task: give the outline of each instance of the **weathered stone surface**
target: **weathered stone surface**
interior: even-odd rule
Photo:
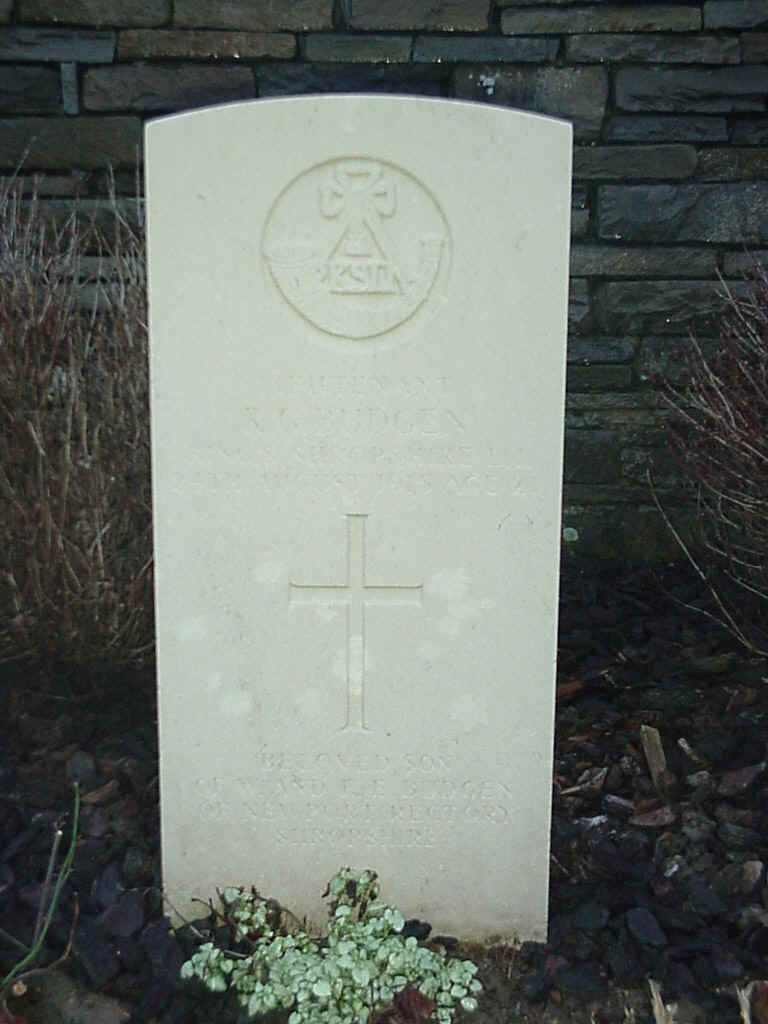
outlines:
[[[617,116],[610,119],[605,130],[605,138],[609,141],[669,142],[704,141],[728,141],[728,125],[725,117],[641,116],[634,116]]]
[[[702,35],[677,37],[658,34],[603,34],[599,35],[576,35],[566,39],[566,60],[576,62],[633,61],[659,63],[690,63],[723,64],[738,63],[742,58],[738,40],[733,37],[707,36]]]
[[[287,63],[261,66],[257,71],[258,91],[260,97],[272,97],[297,94],[320,93],[377,92],[395,94],[442,95],[444,73],[440,66],[434,67],[421,65],[417,68],[407,65],[357,67],[350,69],[335,67],[321,67],[307,64]]]
[[[613,483],[604,496],[607,505],[600,507],[587,507],[570,498],[570,489],[566,489],[566,501],[563,514],[563,523],[576,533],[574,545],[580,554],[642,562],[662,562],[680,559],[680,549],[656,508],[631,497],[635,489],[625,482],[621,490]],[[669,507],[668,511],[683,534],[690,535],[693,517],[689,510]],[[632,504],[620,504],[627,499]],[[595,485],[588,489],[594,494]]]
[[[639,381],[644,384],[659,384],[661,380],[676,385],[684,383],[686,376],[686,356],[691,350],[691,342],[689,336],[650,336],[643,338],[638,353],[636,365]],[[699,339],[709,349],[714,342],[705,339]]]
[[[583,333],[591,329],[592,325],[591,309],[588,283],[584,280],[571,280],[569,287],[568,324],[569,333]]]
[[[94,224],[106,237],[114,236],[115,212],[124,220],[134,228],[139,228],[141,207],[134,199],[118,199],[115,203],[110,199],[88,199],[78,198],[77,211],[82,223]],[[44,198],[39,200],[39,209],[45,220],[63,226],[67,219],[72,215],[73,205],[67,198]],[[84,278],[89,278],[93,280],[99,268],[100,260],[89,262],[90,258],[86,256],[80,270]]]
[[[606,431],[584,431],[566,432],[564,479],[565,483],[609,483],[619,478],[621,474],[620,444],[615,433]]]
[[[734,124],[732,141],[735,145],[742,144],[764,145],[768,144],[768,119],[762,118],[763,119],[738,121]]]
[[[666,407],[661,395],[648,391],[595,396],[573,393],[566,398],[566,409],[572,416],[593,417],[579,421],[583,425],[608,425],[613,426],[631,424],[638,422],[650,422],[646,419],[642,421],[639,415],[648,412],[655,417]]]
[[[768,241],[768,182],[712,185],[675,185],[601,186],[598,191],[598,210],[599,238],[615,240],[622,239],[635,242],[696,242],[750,244]]]
[[[160,25],[166,22],[170,16],[170,0],[122,0],[118,3],[113,0],[20,0],[20,16],[22,21],[45,22],[62,22],[96,27],[105,26],[147,26]]]
[[[59,74],[56,70],[45,68],[14,65],[0,66],[0,111],[19,113],[42,113],[58,111],[61,107],[60,84]]]
[[[633,374],[630,366],[622,365],[569,365],[567,373],[567,389],[581,392],[602,391],[614,391],[618,389],[629,389],[632,384]]]
[[[622,363],[630,362],[634,357],[636,346],[635,339],[603,337],[587,338],[571,337],[568,342],[568,363],[575,363],[587,366]]]
[[[333,0],[294,0],[290,4],[280,0],[228,0],[227,4],[218,0],[175,0],[173,23],[176,27],[199,28],[238,29],[246,31],[267,31],[292,30],[303,31],[328,29],[332,27]]]
[[[410,59],[412,46],[410,38],[404,36],[350,35],[332,34],[323,34],[309,35],[304,42],[304,57],[309,60],[360,63],[366,62],[379,63],[406,62]]]
[[[506,38],[459,36],[419,36],[414,43],[413,60],[419,62],[452,61],[457,62],[540,62],[554,60],[558,49],[558,41],[553,39],[533,38]]]
[[[768,26],[768,8],[763,0],[705,0],[703,12],[705,28],[747,28]]]
[[[20,187],[23,195],[29,195],[36,191],[38,196],[64,196],[71,197],[79,195],[83,192],[87,182],[86,174],[80,172],[75,172],[71,174],[63,175],[50,174],[29,176],[0,177],[0,188],[6,187],[13,182]]]
[[[768,180],[768,148],[738,148],[730,147],[704,150],[699,152],[699,160],[695,177],[703,181],[743,181]]]
[[[222,68],[193,65],[177,65],[169,68],[152,65],[123,65],[91,70],[86,73],[83,88],[83,105],[87,110],[101,111],[130,109],[158,112],[206,105],[255,97],[254,75],[250,68],[230,67]]]
[[[14,169],[27,152],[24,166],[31,170],[55,170],[72,168],[101,169],[105,164],[135,166],[141,147],[141,123],[138,118],[129,116],[67,118],[18,117],[0,121],[0,167],[10,170]]]
[[[739,111],[763,111],[765,107],[765,95],[768,90],[768,66],[744,66],[735,68],[703,70],[686,68],[676,69],[625,68],[616,73],[616,104],[622,109],[633,111],[693,111],[717,113]]]
[[[697,5],[676,6],[668,4],[638,5],[631,6],[591,6],[580,8],[543,7],[533,10],[503,10],[501,20],[501,29],[504,34],[571,33],[651,32],[660,31],[695,31],[701,27],[701,15]]]
[[[694,147],[686,145],[652,145],[648,146],[604,146],[576,147],[574,154],[573,174],[575,179],[627,180],[634,178],[682,179],[691,177],[697,165],[697,153]]]
[[[444,934],[545,936],[549,791],[531,795],[552,780],[543,729],[551,726],[554,637],[554,588],[556,530],[560,491],[567,222],[571,133],[566,124],[486,106],[355,96],[230,106],[153,122],[147,129],[153,372],[153,442],[161,467],[154,489],[162,615],[158,622],[163,725],[164,885],[176,913],[186,914],[192,897],[214,893],[222,868],[239,877],[255,862],[265,892],[289,891],[293,911],[322,921],[317,880],[340,855],[356,864],[372,846],[388,851],[387,892],[395,902],[414,892],[409,910]],[[485,795],[497,762],[486,760],[491,752],[518,782],[501,830],[456,804],[435,821],[431,811],[446,787]],[[413,748],[421,765],[448,748],[465,760],[441,762],[439,784],[429,790],[417,779],[425,810],[407,836],[391,809],[413,790],[415,774],[404,762]],[[492,694],[478,716],[477,661],[496,687],[495,660],[523,690],[506,694],[512,715],[525,700],[525,738],[495,714]],[[297,791],[297,802],[269,803],[296,771],[296,757],[322,783],[320,766],[342,762],[349,775],[322,785],[321,818],[333,831],[317,835],[315,790]],[[364,295],[345,280],[318,290],[317,266],[358,276],[360,254],[375,265]],[[202,812],[230,825],[226,850],[178,840],[199,833]],[[445,637],[446,592],[455,606],[466,616],[465,578],[473,583],[472,627]],[[349,811],[352,789],[381,791],[363,826]],[[235,695],[189,702],[214,674]],[[490,852],[481,882],[472,859],[480,827]],[[349,225],[334,220],[323,193],[347,199]],[[428,298],[398,286],[411,260]],[[271,806],[270,828],[240,804],[246,775],[249,806]],[[321,255],[297,289],[297,267],[310,247]],[[436,317],[394,301],[401,292],[410,303],[435,300]],[[226,360],[211,342],[226,311]],[[440,688],[419,687],[427,712],[415,708],[415,682],[435,678]],[[238,610],[233,620],[216,618],[222,602]],[[464,705],[469,687],[474,717],[470,736]],[[467,324],[481,344],[467,357]],[[212,624],[189,641],[189,621]],[[243,573],[250,535],[258,550]],[[266,679],[256,702],[249,679]],[[267,501],[232,500],[259,491]],[[526,806],[524,830],[517,827],[520,803]],[[216,759],[226,736],[226,768]],[[395,288],[380,275],[390,265]],[[361,243],[359,219],[371,224]],[[425,854],[420,821],[431,839]],[[362,153],[356,169],[345,156]]]
[[[65,62],[60,65],[60,81],[62,108],[67,115],[75,115],[79,113],[79,82],[77,64],[73,62]]]
[[[587,140],[596,137],[600,129],[608,93],[607,75],[603,69],[595,67],[561,68],[507,68],[490,65],[457,69],[454,75],[454,88],[456,97],[513,106],[573,120],[576,138]]]
[[[717,332],[717,315],[722,307],[722,299],[713,281],[671,281],[644,280],[598,284],[596,294],[597,318],[602,329],[610,333],[649,334],[685,334],[690,328],[703,335],[711,335]]]
[[[285,33],[241,32],[155,29],[157,30],[127,30],[119,33],[117,52],[119,60],[168,58],[213,59],[292,58],[296,53],[295,36]]]
[[[417,29],[425,29],[437,31],[482,31],[488,28],[488,14],[489,6],[486,0],[387,0],[386,4],[378,0],[350,0],[348,24],[355,29]]]
[[[743,33],[740,38],[742,54],[742,60],[746,63],[754,63],[764,62],[768,53],[768,33],[753,33]]]
[[[600,245],[578,245],[571,248],[571,275],[577,277],[617,277],[622,278],[651,277],[688,277],[697,278],[714,276],[717,268],[717,253],[711,250],[691,248],[645,248],[635,247],[629,248]]]
[[[754,249],[746,252],[725,253],[723,260],[723,272],[726,277],[733,276],[741,277],[751,271],[756,262],[761,263],[764,267],[768,267],[768,249]]]
[[[52,62],[67,61],[89,63],[110,63],[114,56],[116,33],[109,31],[97,31],[89,32],[65,29],[17,27],[0,30],[0,61],[17,61]]]
[[[571,216],[571,232],[572,238],[583,238],[587,233],[589,225],[589,211],[585,209],[573,209]]]

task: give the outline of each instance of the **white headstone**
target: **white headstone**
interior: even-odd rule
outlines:
[[[379,871],[383,897],[444,932],[468,938],[543,938],[546,930],[572,132],[565,122],[496,107],[419,98],[324,96],[237,104],[155,120],[147,129],[152,410],[163,866],[167,898],[182,915],[221,886],[252,884],[321,926],[323,885],[342,864]]]

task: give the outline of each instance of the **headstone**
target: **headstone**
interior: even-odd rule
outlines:
[[[325,921],[321,890],[340,865],[378,870],[384,898],[443,932],[470,938],[543,938],[546,933],[570,195],[571,126],[561,121],[496,107],[429,99],[348,95],[256,101],[164,118],[147,127],[152,413],[163,869],[169,905],[185,917],[223,885],[254,885],[318,926]]]

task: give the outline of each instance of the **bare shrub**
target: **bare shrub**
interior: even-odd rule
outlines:
[[[0,659],[60,666],[143,664],[153,652],[153,620],[145,263],[143,234],[128,223],[112,193],[113,226],[108,239],[75,211],[61,224],[44,217],[36,190],[23,198],[20,183],[12,180],[0,188]]]
[[[724,624],[747,646],[763,654],[768,648],[768,277],[764,267],[755,264],[748,278],[746,291],[737,297],[723,281],[725,302],[719,348],[709,357],[693,337],[686,385],[680,393],[668,390],[667,397],[678,414],[678,424],[673,430],[673,444],[685,477],[692,487],[697,504],[700,550],[696,558],[685,550],[715,594]]]

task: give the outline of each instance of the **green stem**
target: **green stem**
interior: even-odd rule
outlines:
[[[49,906],[34,943],[28,954],[0,981],[0,994],[6,991],[15,978],[22,974],[38,955],[42,947],[60,896],[61,891],[70,871],[74,857],[77,835],[80,801],[79,786],[75,782],[75,799],[73,815],[72,832],[69,847],[56,882]]]

